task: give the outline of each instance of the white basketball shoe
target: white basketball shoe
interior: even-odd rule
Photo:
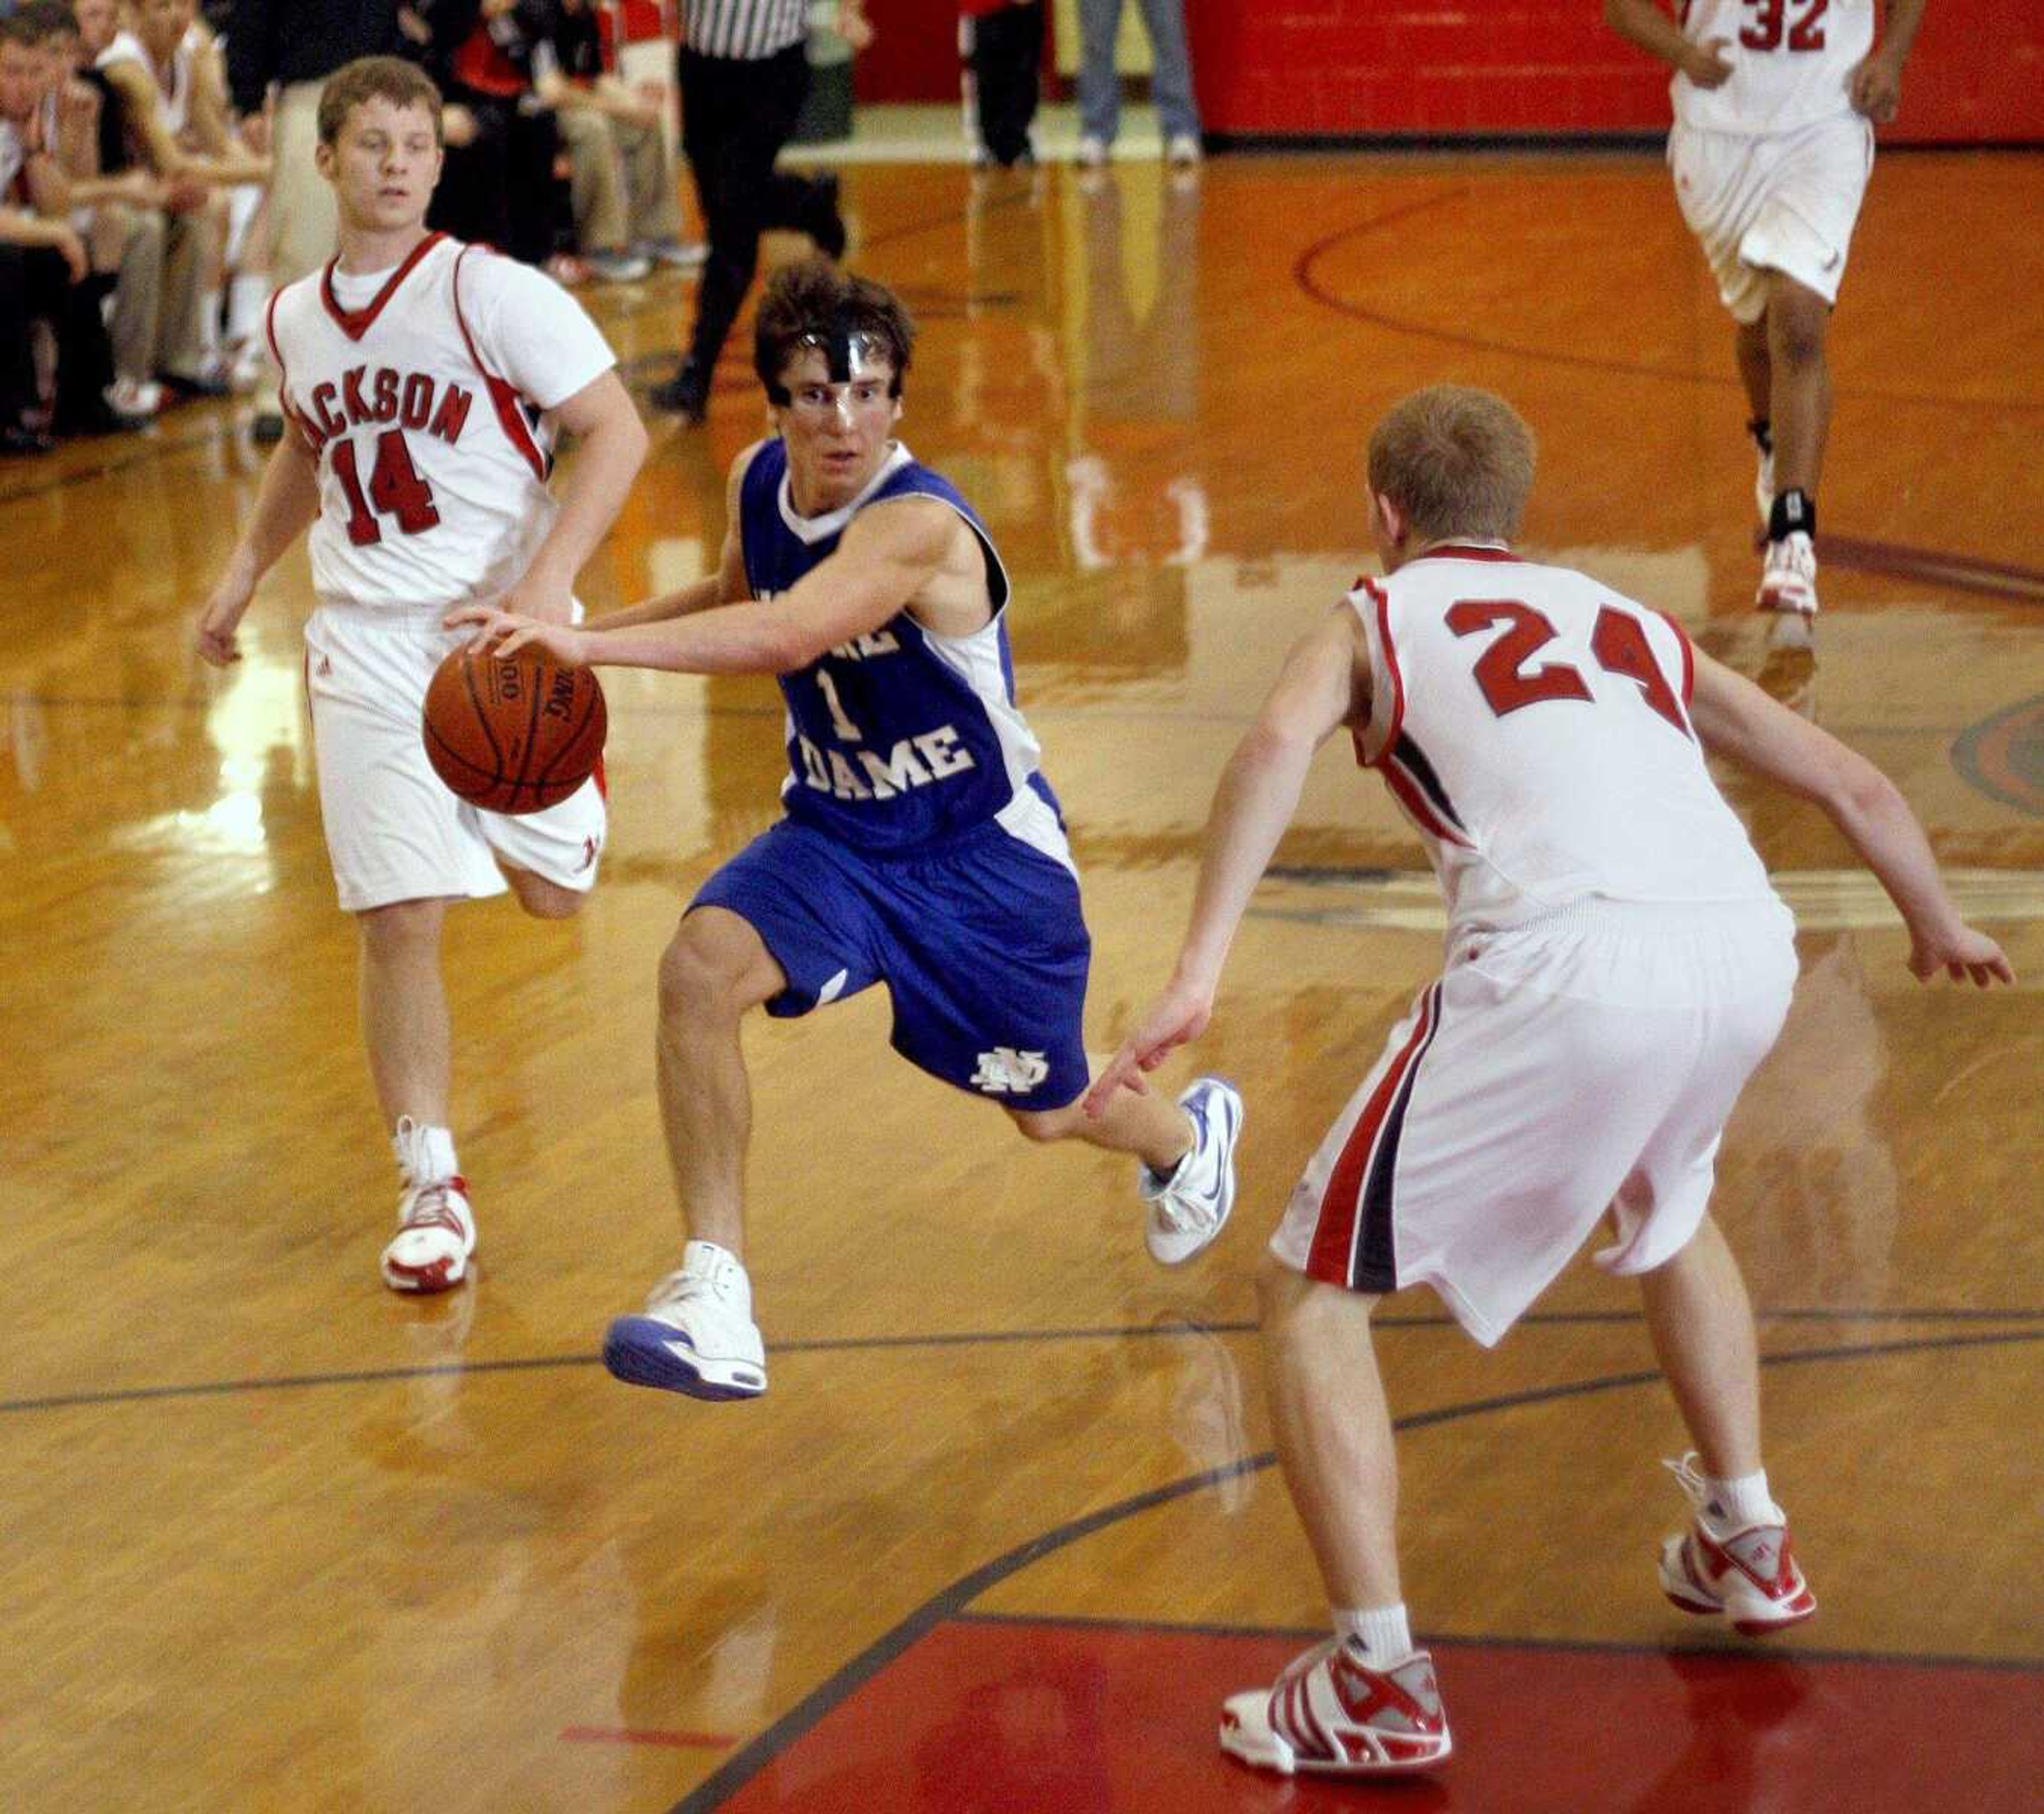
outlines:
[[[693,1397],[713,1401],[757,1397],[767,1389],[763,1339],[752,1316],[749,1278],[743,1264],[729,1251],[707,1241],[691,1241],[686,1246],[682,1266],[655,1287],[643,1314],[615,1318],[607,1332],[602,1355],[606,1369],[620,1381],[682,1393]]]
[[[1774,648],[1808,648],[1814,641],[1814,621],[1819,608],[1815,590],[1816,561],[1810,536],[1800,531],[1768,544],[1762,578],[1756,595],[1756,609],[1777,614],[1769,640]]]
[[[382,1252],[380,1274],[392,1290],[431,1293],[450,1289],[464,1280],[477,1245],[476,1228],[465,1179],[436,1158],[436,1144],[451,1155],[451,1147],[443,1131],[427,1129],[408,1117],[400,1118],[393,1140],[405,1184],[398,1209],[399,1232]],[[440,1132],[438,1143],[430,1137]]]
[[[1345,1641],[1331,1638],[1293,1661],[1271,1688],[1234,1694],[1224,1702],[1218,1739],[1223,1751],[1248,1764],[1289,1775],[1301,1772],[1356,1775],[1388,1774],[1425,1769],[1446,1761],[1453,1750],[1430,1654],[1420,1650],[1387,1670],[1373,1668]]]
[[[1233,1086],[1217,1077],[1198,1078],[1178,1100],[1192,1120],[1195,1143],[1166,1178],[1141,1166],[1139,1183],[1140,1195],[1150,1207],[1145,1239],[1151,1256],[1162,1265],[1177,1266],[1192,1259],[1217,1238],[1230,1215],[1235,1193],[1234,1149],[1243,1115],[1241,1097]]]
[[[1817,1603],[1794,1557],[1785,1517],[1778,1510],[1769,1521],[1742,1525],[1723,1517],[1712,1504],[1710,1489],[1693,1451],[1678,1461],[1665,1462],[1691,1503],[1692,1515],[1689,1529],[1664,1539],[1658,1565],[1659,1582],[1669,1601],[1687,1613],[1722,1616],[1745,1636],[1761,1636],[1811,1617]]]

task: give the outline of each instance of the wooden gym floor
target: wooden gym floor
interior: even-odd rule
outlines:
[[[352,928],[333,908],[300,694],[298,632],[309,601],[295,553],[263,589],[244,640],[249,659],[217,678],[190,653],[189,622],[250,505],[261,459],[238,405],[186,408],[139,436],[0,467],[0,1804],[10,1810],[2031,1809],[2044,1804],[2044,156],[1910,154],[1877,167],[1835,326],[1823,621],[1815,667],[1770,665],[1746,606],[1750,472],[1727,325],[1650,156],[1220,159],[1195,180],[1132,163],[975,181],[955,165],[849,172],[856,263],[897,286],[923,333],[904,436],[986,512],[1016,578],[1014,639],[1025,704],[1071,817],[1097,947],[1093,1041],[1105,1048],[1160,982],[1189,899],[1201,823],[1220,764],[1290,640],[1366,563],[1358,451],[1385,404],[1443,378],[1509,394],[1541,436],[1543,463],[1525,540],[1681,617],[1707,645],[1881,761],[1917,805],[1972,910],[2005,941],[2023,981],[1992,997],[1918,988],[1898,924],[1838,840],[1804,807],[1735,794],[1800,916],[1806,975],[1788,1029],[1731,1129],[1716,1199],[1748,1267],[1768,1355],[1769,1455],[1823,1615],[1765,1651],[1698,1628],[1666,1604],[1650,1571],[1679,1500],[1655,1463],[1683,1446],[1633,1300],[1578,1266],[1496,1354],[1482,1355],[1430,1297],[1386,1306],[1381,1347],[1403,1438],[1408,1584],[1460,1742],[1438,1780],[1397,1792],[1285,1785],[1225,1763],[1212,1740],[1218,1697],[1269,1676],[1323,1608],[1278,1477],[1261,1401],[1249,1282],[1293,1178],[1391,1022],[1433,973],[1439,911],[1417,847],[1374,782],[1331,747],[1240,941],[1201,1066],[1240,1079],[1247,1094],[1235,1223],[1183,1274],[1152,1269],[1125,1165],[1079,1150],[1025,1151],[997,1115],[904,1068],[874,996],[755,1029],[752,1258],[774,1388],[763,1401],[709,1407],[615,1385],[595,1350],[604,1324],[675,1262],[677,1234],[651,1101],[652,975],[680,907],[721,855],[770,822],[782,759],[771,683],[610,674],[613,844],[587,911],[566,924],[527,922],[503,901],[451,917],[448,968],[458,1024],[458,1129],[482,1230],[478,1279],[451,1301],[401,1301],[376,1282],[394,1183],[354,1028]],[[735,343],[705,431],[655,418],[654,455],[583,596],[598,611],[701,571],[720,538],[723,471],[762,421]],[[589,298],[637,383],[664,376],[689,301],[670,277]]]

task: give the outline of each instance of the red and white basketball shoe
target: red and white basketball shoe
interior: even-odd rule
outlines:
[[[449,1289],[463,1282],[477,1244],[475,1223],[467,1197],[466,1180],[457,1175],[421,1186],[408,1186],[399,1201],[399,1232],[382,1251],[380,1270],[385,1283],[394,1290],[431,1293]]]
[[[1761,581],[1756,593],[1756,609],[1777,613],[1769,636],[1770,646],[1776,648],[1809,648],[1814,641],[1814,622],[1819,608],[1815,589],[1817,563],[1811,537],[1799,530],[1767,544]]]
[[[1723,1616],[1745,1636],[1762,1636],[1811,1617],[1817,1609],[1815,1599],[1795,1559],[1786,1524],[1783,1520],[1739,1526],[1714,1514],[1709,1487],[1693,1451],[1678,1462],[1666,1462],[1693,1507],[1690,1528],[1664,1540],[1658,1566],[1660,1582],[1668,1599],[1683,1611],[1699,1616]]]
[[[1218,1737],[1222,1750],[1247,1764],[1289,1775],[1300,1772],[1369,1775],[1420,1770],[1447,1760],[1453,1750],[1430,1655],[1422,1650],[1386,1671],[1371,1667],[1347,1641],[1331,1638],[1292,1662],[1270,1689],[1236,1693],[1225,1701]]]

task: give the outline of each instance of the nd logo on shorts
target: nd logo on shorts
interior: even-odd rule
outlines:
[[[1020,1051],[1008,1047],[998,1047],[978,1055],[978,1068],[970,1082],[971,1086],[989,1094],[1028,1093],[1044,1081],[1049,1073],[1046,1052],[1039,1051]]]

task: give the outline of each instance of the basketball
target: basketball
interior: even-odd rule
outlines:
[[[473,655],[465,646],[448,655],[432,678],[425,701],[422,732],[425,749],[435,771],[455,795],[487,811],[513,815],[536,813],[565,799],[577,790],[596,769],[606,738],[607,713],[601,687],[590,671],[564,667],[537,650],[522,650],[507,658]]]

